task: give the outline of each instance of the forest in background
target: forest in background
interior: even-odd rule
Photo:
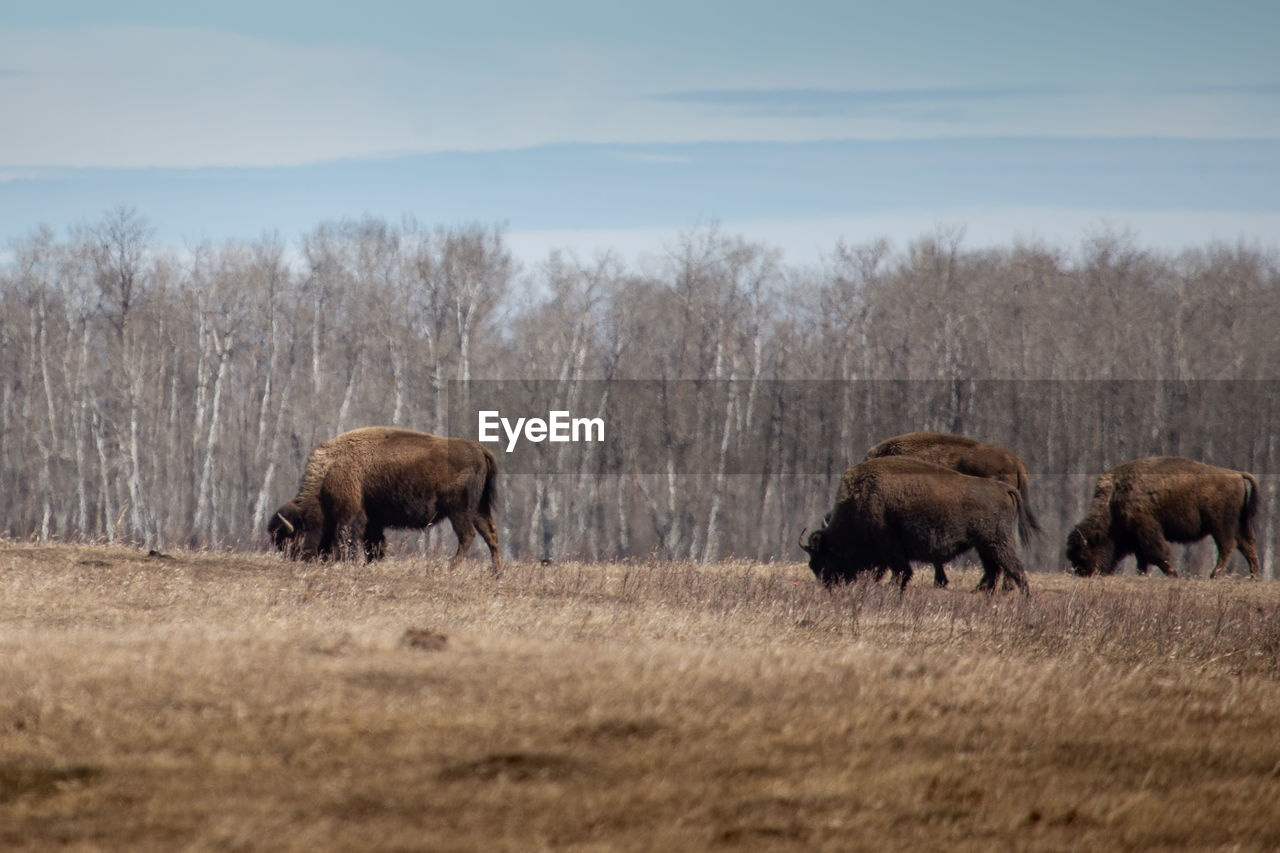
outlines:
[[[829,509],[841,471],[878,439],[913,429],[956,431],[1013,448],[1032,464],[1032,502],[1045,529],[1028,557],[1031,569],[1058,569],[1064,534],[1081,515],[1100,470],[1138,456],[1172,452],[1255,472],[1264,485],[1258,547],[1269,577],[1275,577],[1276,441],[1270,426],[1280,378],[1280,261],[1272,248],[1214,243],[1174,253],[1151,250],[1114,230],[1085,235],[1075,248],[1021,242],[1004,248],[968,248],[959,229],[943,229],[897,248],[884,241],[835,245],[818,265],[789,265],[776,249],[709,226],[685,232],[659,257],[628,264],[615,255],[516,260],[496,225],[440,227],[370,218],[320,224],[295,246],[273,237],[172,251],[155,245],[146,219],[122,207],[64,235],[35,228],[0,268],[0,531],[15,538],[126,541],[149,547],[265,548],[264,521],[296,489],[309,447],[346,429],[381,423],[443,434],[451,429],[450,392],[499,380],[542,380],[565,388],[626,389],[639,380],[694,388],[691,435],[715,438],[629,469],[601,452],[512,469],[503,478],[499,522],[504,549],[517,558],[801,559],[796,536]],[[401,547],[453,550],[448,531],[404,537]],[[667,428],[654,412],[639,412],[620,429]]]

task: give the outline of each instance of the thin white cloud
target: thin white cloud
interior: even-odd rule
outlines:
[[[567,140],[629,139],[637,129],[647,139],[663,139],[667,125],[652,126],[652,109],[637,115],[629,103],[644,106],[642,97],[630,95],[627,80],[636,80],[637,55],[562,43],[512,44],[495,41],[467,50],[455,45],[435,52],[428,39],[419,55],[332,44],[305,46],[225,32],[185,28],[124,27],[0,31],[0,52],[7,72],[0,77],[0,112],[17,117],[0,136],[0,166],[251,166],[288,165],[426,151],[514,148]]]
[[[715,90],[666,92],[654,96],[655,100],[696,105],[735,114],[785,117],[808,116],[836,116],[878,114],[899,114],[906,110],[955,104],[1018,101],[1056,97],[1077,92],[1060,87],[953,87],[925,89],[856,89],[842,90],[826,88]]]
[[[903,139],[945,136],[1107,136],[1280,137],[1275,87],[1267,82],[1171,91],[1061,89],[1041,83],[1024,88],[993,87],[978,81],[908,81],[907,101],[888,102],[893,91],[877,87],[852,60],[818,56],[796,67],[664,58],[659,45],[599,46],[573,41],[474,40],[433,46],[428,38],[413,56],[342,44],[301,45],[219,31],[150,27],[0,30],[0,113],[10,118],[0,139],[0,167],[288,165],[416,152],[516,148],[568,141],[633,143],[764,140],[789,142],[831,139]]]
[[[688,165],[695,162],[693,157],[689,155],[644,153],[645,152],[624,152],[617,155],[617,159],[626,162],[646,163],[660,165]]]

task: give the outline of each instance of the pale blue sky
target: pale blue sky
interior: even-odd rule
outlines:
[[[427,223],[507,222],[516,249],[535,255],[551,247],[654,249],[680,229],[714,220],[806,259],[844,239],[911,238],[940,225],[967,225],[971,241],[1001,243],[1030,238],[1072,243],[1099,227],[1133,228],[1143,241],[1168,247],[1241,237],[1274,246],[1280,233],[1280,5],[1255,2],[790,2],[719,2],[217,3],[204,9],[168,2],[0,2],[0,239],[7,242],[43,222],[60,229],[122,203],[134,205],[170,243],[255,237],[273,229],[290,241],[327,218],[413,214]]]

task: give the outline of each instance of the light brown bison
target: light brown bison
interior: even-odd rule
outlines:
[[[1135,460],[1115,467],[1098,478],[1088,515],[1067,535],[1066,554],[1078,575],[1112,574],[1120,560],[1134,553],[1141,575],[1153,564],[1169,575],[1177,575],[1170,563],[1169,541],[1186,543],[1212,536],[1219,552],[1211,578],[1227,565],[1233,549],[1238,548],[1248,562],[1251,576],[1257,578],[1260,571],[1252,526],[1259,505],[1256,479],[1248,473],[1215,467],[1179,457],[1154,457]]]
[[[295,557],[328,557],[359,537],[368,561],[385,555],[385,528],[424,528],[448,518],[459,541],[452,563],[462,560],[479,531],[489,548],[494,573],[502,567],[493,512],[497,503],[496,462],[489,450],[475,442],[386,427],[371,427],[349,431],[318,445],[311,451],[297,496],[278,509],[267,526],[275,546]]]
[[[863,461],[849,468],[843,475],[836,502],[823,528],[816,530],[799,546],[809,554],[810,569],[827,586],[854,580],[861,572],[872,571],[880,578],[886,569],[892,571],[904,590],[912,575],[911,560],[941,564],[971,549],[976,551],[984,569],[977,590],[994,590],[997,578],[1002,574],[1026,593],[1029,589],[1014,543],[1013,527],[1022,503],[1017,489],[992,479],[971,476],[913,457],[890,457]]]

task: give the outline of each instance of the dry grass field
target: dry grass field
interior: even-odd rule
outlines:
[[[1125,576],[1091,579],[1033,573],[1031,597],[971,594],[977,571],[954,571],[951,590],[866,584],[828,595],[802,565],[514,564],[496,581],[478,559],[451,571],[435,560],[400,558],[377,564],[290,564],[268,555],[176,552],[163,558],[123,548],[0,543],[0,849],[125,850],[1280,850],[1280,583]]]

